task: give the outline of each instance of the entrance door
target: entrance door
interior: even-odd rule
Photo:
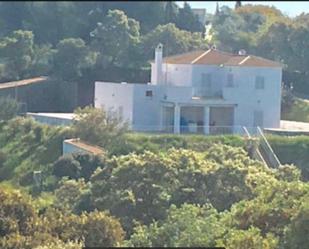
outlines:
[[[209,122],[210,130],[210,134],[228,134],[233,133],[234,117],[234,107],[210,107],[210,114]]]

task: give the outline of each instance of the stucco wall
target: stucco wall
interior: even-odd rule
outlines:
[[[226,105],[235,106],[234,113],[234,125],[253,127],[254,111],[263,111],[263,128],[275,128],[280,127],[281,87],[282,75],[282,68],[245,67],[240,67],[193,65],[169,65],[169,69],[171,73],[168,77],[168,81],[171,85],[123,84],[95,82],[95,107],[101,108],[103,105],[107,108],[114,107],[115,111],[122,105],[125,119],[129,120],[135,130],[155,130],[160,129],[161,122],[162,102],[180,103],[181,104],[186,103],[191,105],[196,103],[201,106],[215,106]],[[208,98],[196,101],[192,99],[193,90],[191,86],[199,85],[205,72],[212,74],[212,92],[222,91],[223,99],[218,98],[214,99]],[[256,76],[263,76],[265,80],[264,85],[264,89],[256,89],[255,84]],[[226,87],[228,73],[233,74],[233,87],[229,88]],[[152,90],[152,97],[146,96],[146,90]],[[163,71],[165,67],[163,64]]]
[[[123,120],[128,122],[130,124],[132,123],[133,113],[133,98],[134,84],[107,83],[109,82],[95,82],[95,99],[94,104],[96,108],[101,108],[103,107],[106,111],[111,110],[116,111],[114,112],[119,112],[119,108],[122,108]]]
[[[225,76],[229,73],[233,73],[235,86],[232,88],[223,87],[223,96],[225,99],[236,103],[238,105],[235,109],[235,125],[244,125],[249,127],[253,126],[254,111],[263,111],[264,127],[268,128],[272,127],[275,128],[280,127],[281,90],[282,72],[280,68],[234,67],[227,67],[225,70]],[[256,76],[264,76],[265,80],[264,89],[255,89],[255,80]]]
[[[163,72],[163,76],[162,77],[164,82],[166,82],[166,85],[183,86],[191,86],[192,76],[192,66],[190,65],[176,64],[163,64],[162,68]]]
[[[62,153],[63,155],[67,154],[78,153],[76,152],[85,153],[89,153],[88,151],[84,150],[81,148],[65,140],[63,142],[63,147],[62,149],[63,153]]]
[[[164,98],[164,94],[161,86],[149,85],[144,84],[142,85],[137,84],[134,86],[133,109],[133,126],[134,130],[157,130],[160,128],[161,120],[161,110],[160,101]],[[146,96],[146,91],[152,91],[152,96]]]

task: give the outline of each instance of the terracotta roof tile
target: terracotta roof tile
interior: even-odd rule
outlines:
[[[73,145],[79,148],[92,154],[97,155],[103,154],[105,153],[104,149],[98,146],[92,145],[89,144],[84,141],[77,139],[66,139],[65,142]]]
[[[28,85],[41,82],[42,81],[46,81],[47,79],[47,77],[45,77],[41,76],[43,77],[38,77],[30,79],[28,79],[17,81],[13,81],[5,83],[0,83],[0,89],[4,89],[16,87]]]
[[[182,54],[168,57],[165,57],[163,60],[164,63],[173,64],[193,64],[214,65],[240,66],[257,67],[282,67],[281,63],[256,56],[250,55],[237,55],[212,49],[206,51],[200,50]]]
[[[192,63],[193,64],[201,64],[218,65],[223,64],[233,56],[233,55],[229,53],[223,52],[216,50],[209,50],[205,52],[203,56],[202,56]]]
[[[195,59],[202,55],[202,54],[206,52],[202,50],[197,50],[199,51],[195,51],[181,54],[167,57],[166,56],[163,60],[164,63],[175,64],[188,64],[192,62]]]

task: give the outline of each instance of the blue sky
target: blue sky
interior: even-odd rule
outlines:
[[[281,10],[283,13],[293,17],[302,13],[303,12],[309,12],[309,2],[291,1],[281,1],[283,2],[277,1],[278,2],[272,1],[242,1],[243,4],[260,4],[272,6],[272,5]],[[188,2],[192,8],[205,8],[207,9],[207,13],[214,13],[216,6],[216,1],[199,1],[201,2],[188,1]],[[219,5],[220,6],[225,5],[234,8],[235,4],[235,1],[218,1]],[[177,1],[177,3],[181,6],[183,6],[183,1]]]

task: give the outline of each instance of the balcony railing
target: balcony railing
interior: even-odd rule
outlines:
[[[179,126],[179,134],[191,134],[212,135],[218,135],[233,134],[237,135],[246,136],[246,131],[243,126],[202,126],[197,125],[193,126]],[[174,125],[170,125],[161,127],[159,126],[135,125],[130,129],[136,132],[158,133],[175,133]],[[247,130],[256,132],[257,127],[247,127]]]

